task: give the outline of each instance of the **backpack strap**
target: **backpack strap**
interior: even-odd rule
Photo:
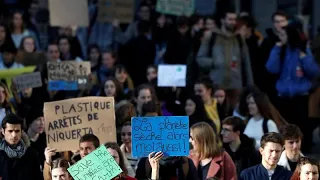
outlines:
[[[263,133],[265,134],[269,132],[267,124],[268,123],[268,119],[264,118],[263,121],[263,125],[262,123],[263,129]]]
[[[212,49],[214,45],[216,38],[216,34],[217,33],[213,32],[210,39],[209,44],[208,53],[208,57],[211,57],[212,59]]]

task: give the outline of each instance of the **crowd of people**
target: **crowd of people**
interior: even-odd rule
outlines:
[[[305,156],[311,151],[313,145],[312,133],[319,124],[320,112],[319,61],[316,54],[319,50],[318,43],[311,40],[305,32],[301,22],[280,10],[269,16],[274,26],[267,29],[265,38],[256,28],[257,24],[249,13],[235,13],[234,9],[228,7],[218,8],[216,13],[208,16],[193,15],[189,17],[177,17],[156,12],[153,1],[144,1],[139,4],[134,20],[126,28],[116,19],[109,23],[102,23],[97,20],[98,4],[89,0],[89,26],[73,28],[69,27],[50,28],[45,32],[38,30],[35,18],[29,11],[28,1],[13,0],[1,2],[0,41],[0,70],[12,70],[23,67],[32,53],[40,60],[34,71],[41,73],[43,86],[38,88],[29,88],[19,91],[14,82],[10,85],[0,81],[0,118],[1,126],[0,159],[0,180],[39,180],[72,179],[67,169],[103,144],[123,171],[114,180],[147,179],[180,180],[234,180],[238,179],[249,180],[259,179],[286,180],[319,180],[320,160]],[[71,152],[57,152],[54,148],[47,147],[43,109],[45,102],[49,102],[87,96],[114,97],[117,137],[117,142],[101,142],[94,134],[87,134],[81,137],[78,150]],[[131,116],[189,116],[191,150],[188,157],[164,157],[162,152],[153,152],[148,157],[140,158],[132,157],[131,138]],[[91,65],[91,73],[88,77],[91,89],[72,91],[61,90],[53,91],[48,90],[48,71],[46,62],[61,62],[67,60],[81,62],[88,61]],[[187,66],[186,87],[157,87],[158,66],[162,64],[181,64]],[[45,33],[49,37],[46,43],[41,37]]]

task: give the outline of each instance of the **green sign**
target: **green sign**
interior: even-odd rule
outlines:
[[[194,13],[195,9],[195,0],[158,0],[156,6],[156,11],[164,14],[168,14],[178,16],[190,16]]]
[[[110,180],[118,175],[122,172],[122,170],[108,151],[104,145],[101,145],[99,148],[92,152],[84,158],[79,161],[68,169],[69,173],[70,173],[74,180]]]

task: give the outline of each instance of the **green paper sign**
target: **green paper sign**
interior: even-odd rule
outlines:
[[[195,9],[195,0],[157,0],[156,9],[156,11],[161,13],[166,14],[178,16],[190,16],[194,13]]]
[[[70,173],[74,180],[110,180],[118,175],[122,172],[122,170],[108,151],[104,145],[101,145],[99,148],[92,152],[84,158],[79,161],[68,169],[69,173]]]

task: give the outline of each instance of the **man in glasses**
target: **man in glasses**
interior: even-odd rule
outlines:
[[[245,124],[241,118],[235,117],[232,116],[227,118],[222,121],[222,128],[221,132],[224,149],[226,150],[233,160],[236,166],[237,174],[239,178],[239,176],[241,171],[252,166],[256,165],[260,163],[260,157],[258,153],[255,149],[255,141],[244,134],[243,133],[245,128]]]

